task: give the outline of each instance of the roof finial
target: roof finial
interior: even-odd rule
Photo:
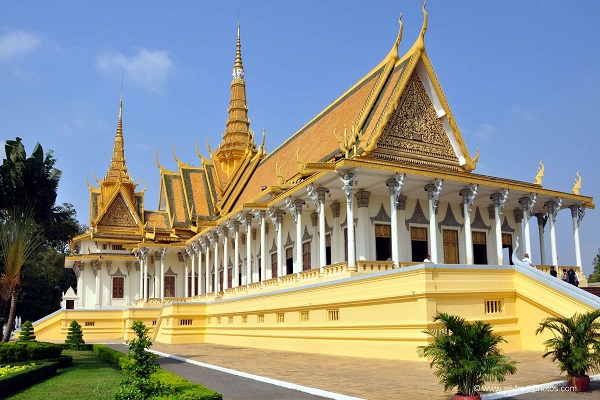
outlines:
[[[243,78],[244,74],[243,65],[242,66],[241,48],[240,25],[240,23],[238,19],[237,39],[236,50],[236,54],[233,72],[233,78]]]
[[[403,30],[402,13],[400,13],[399,20],[398,19],[399,25],[399,30],[397,38],[395,43],[395,47],[397,48],[401,42]]]
[[[427,30],[428,24],[428,15],[426,9],[426,0],[424,0],[422,11],[424,16],[423,24],[422,27],[417,43],[419,49],[424,50],[425,46],[424,45],[424,40],[425,34]]]

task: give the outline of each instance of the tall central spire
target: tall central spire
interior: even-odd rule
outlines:
[[[215,152],[216,156],[227,175],[231,176],[244,159],[247,153],[251,153],[256,151],[252,130],[250,130],[250,121],[248,117],[248,108],[246,98],[246,92],[244,76],[244,70],[242,62],[241,47],[240,24],[238,20],[236,53],[233,70],[230,97],[226,127],[220,146]]]
[[[124,144],[122,122],[122,110],[123,106],[122,93],[121,91],[118,122],[114,144],[113,154],[109,168],[104,180],[107,182],[115,182],[123,181],[129,183],[134,183],[128,173],[124,153]]]

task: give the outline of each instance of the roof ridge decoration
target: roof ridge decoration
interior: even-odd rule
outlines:
[[[119,111],[119,114],[113,149],[113,155],[107,173],[104,178],[104,182],[125,183],[135,185],[128,172],[124,152],[124,144],[122,120],[123,101],[122,90],[121,88]]]

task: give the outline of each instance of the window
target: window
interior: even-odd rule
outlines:
[[[310,241],[302,244],[303,258],[303,271],[310,270],[311,268],[311,243]]]
[[[124,296],[124,277],[113,277],[112,284],[112,298],[117,299],[122,299]]]
[[[192,319],[180,319],[180,326],[191,326],[192,324]]]
[[[474,264],[487,264],[487,255],[486,236],[486,232],[472,231],[473,249],[473,260]]]
[[[233,316],[228,316],[228,324],[233,324]]]
[[[107,244],[103,244],[102,247],[103,250],[107,250],[108,249],[108,245]]]
[[[259,255],[257,255],[257,259],[258,275],[258,280],[259,282],[262,281],[262,259],[259,252]]]
[[[165,276],[164,279],[164,297],[175,297],[175,276]]]
[[[293,249],[292,247],[288,247],[287,249],[286,247],[286,274],[288,275],[293,273]]]
[[[112,245],[112,249],[115,250],[120,250],[120,251],[124,250],[123,245]]]
[[[348,232],[347,228],[344,228],[344,261],[348,261]]]
[[[502,301],[500,300],[492,300],[488,301],[484,301],[484,313],[487,314],[500,314],[503,312],[502,309]]]
[[[264,314],[258,314],[257,317],[257,323],[264,323]]]
[[[326,265],[331,265],[332,261],[331,252],[331,234],[327,234],[326,237]]]
[[[95,322],[90,321],[86,321],[85,324],[86,327],[93,327],[95,326]]]
[[[228,268],[228,278],[227,287],[230,288],[232,287],[233,279],[233,268],[229,267],[231,268]]]
[[[422,262],[429,254],[428,249],[428,245],[427,228],[421,227],[410,227],[411,237],[412,262]]]
[[[277,270],[277,252],[273,252],[275,253],[271,253],[271,266],[272,278],[276,278],[278,277]]]
[[[509,233],[502,233],[502,240],[503,256],[503,260],[504,264],[508,264],[512,265],[512,257],[513,249],[512,242],[512,235]],[[505,256],[504,251],[506,249],[507,254]]]
[[[375,231],[376,253],[376,260],[381,261],[391,260],[391,227],[388,225],[375,225]]]
[[[309,320],[309,311],[301,311],[300,314],[300,322],[308,322]]]
[[[276,318],[277,323],[284,323],[285,321],[285,313],[277,313]]]
[[[328,317],[328,321],[338,321],[339,319],[339,310],[337,309],[335,310],[329,310],[327,311]]]

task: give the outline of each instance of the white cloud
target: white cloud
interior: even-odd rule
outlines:
[[[20,31],[9,31],[9,32],[0,37],[0,61],[5,61],[13,58],[20,57],[32,52],[41,45],[41,38],[36,34],[30,32]]]
[[[127,83],[131,82],[147,90],[152,91],[159,92],[173,66],[168,54],[166,51],[158,50],[157,51],[141,48],[132,56],[128,57],[124,55],[116,53],[111,53],[103,54],[97,57],[96,62],[97,67],[102,71],[111,74],[115,74],[122,75]]]
[[[496,129],[494,126],[487,124],[482,124],[475,130],[474,135],[477,138],[483,141],[487,141],[489,140],[495,135]]]

